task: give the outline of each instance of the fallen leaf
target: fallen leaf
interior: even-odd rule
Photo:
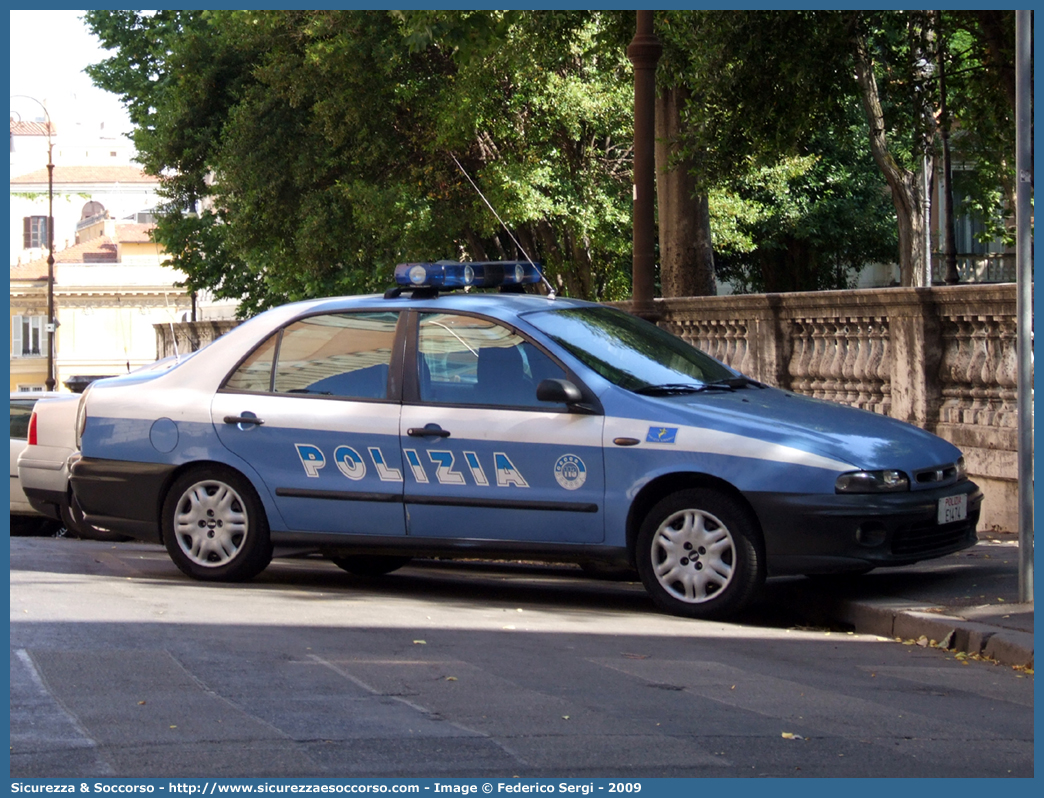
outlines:
[[[448,676],[444,678],[447,681],[458,681],[457,677],[449,676]]]
[[[781,736],[785,739],[794,739],[795,735],[792,733],[787,732],[783,732]]]
[[[413,640],[413,644],[416,645],[426,645],[426,641],[424,640]]]
[[[570,719],[570,716],[568,715],[564,715],[563,714],[562,719],[566,720]]]
[[[916,644],[920,647],[927,647],[929,644],[929,639],[923,635],[917,639]]]
[[[145,705],[146,703],[145,699],[138,702],[139,707],[141,705]]]

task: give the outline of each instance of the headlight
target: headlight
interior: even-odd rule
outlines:
[[[960,456],[955,465],[956,469],[956,480],[959,482],[967,479],[968,475],[967,468],[964,456]]]
[[[909,491],[909,479],[903,472],[895,470],[880,470],[878,471],[862,471],[845,473],[838,477],[835,484],[836,493],[873,493]]]

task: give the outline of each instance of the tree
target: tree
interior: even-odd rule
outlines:
[[[851,113],[848,125],[837,125],[820,130],[810,141],[809,154],[783,158],[773,165],[754,169],[713,189],[710,196],[711,217],[716,232],[718,276],[740,292],[783,292],[849,288],[863,264],[894,261],[897,251],[896,221],[888,206],[874,162],[861,146],[863,129],[857,114]]]
[[[883,182],[866,150],[867,131],[857,105],[845,21],[841,16],[805,12],[672,12],[664,34],[672,43],[669,51],[678,61],[670,67],[692,96],[685,107],[682,139],[697,191],[709,194],[717,276],[743,291],[811,290],[848,287],[852,273],[869,261],[895,259],[894,217],[889,213]]]
[[[656,100],[656,144],[655,148],[661,291],[664,297],[711,295],[716,293],[715,266],[708,196],[706,190],[700,191],[695,166],[684,145],[688,111],[693,95],[684,78],[684,68],[690,58],[673,27],[685,24],[685,18],[668,12],[659,14],[659,36],[664,45],[658,73],[658,90]]]
[[[476,182],[530,256],[545,263],[548,273],[568,295],[616,299],[628,293],[630,120],[623,53],[600,46],[614,24],[612,17],[594,13],[293,11],[133,12],[93,11],[86,19],[114,56],[91,71],[97,83],[125,98],[136,126],[135,139],[149,169],[161,175],[169,205],[155,232],[194,287],[215,287],[219,295],[243,295],[247,311],[292,299],[387,286],[395,262],[453,257],[480,259],[521,255],[457,166],[456,159]]]
[[[692,94],[685,125],[685,154],[704,190],[782,163],[782,159],[812,154],[812,139],[822,130],[839,131],[835,120],[848,118],[854,103],[866,117],[861,136],[890,192],[898,235],[901,280],[904,285],[924,284],[927,278],[927,224],[925,186],[935,149],[940,98],[938,59],[941,51],[946,60],[950,105],[957,130],[954,148],[977,167],[969,201],[997,227],[1003,213],[998,185],[1010,186],[1013,129],[1003,107],[1013,63],[1008,29],[1014,25],[1012,12],[918,12],[803,11],[745,12],[671,12],[672,23],[666,29],[689,59],[679,70]]]

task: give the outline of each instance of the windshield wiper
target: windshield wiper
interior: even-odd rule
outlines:
[[[721,386],[709,384],[663,384],[661,385],[647,385],[640,388],[634,389],[634,393],[645,395],[666,395],[696,393],[711,388],[732,390],[726,386]]]
[[[633,390],[636,394],[659,396],[695,393],[712,390],[733,391],[739,388],[752,387],[764,388],[763,384],[742,376],[726,378],[706,383],[694,384],[675,384],[647,385]]]
[[[732,390],[739,388],[753,387],[762,388],[767,387],[761,383],[741,375],[736,377],[726,378],[705,384],[709,388],[726,388]]]

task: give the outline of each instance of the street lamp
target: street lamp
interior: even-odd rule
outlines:
[[[54,308],[54,243],[53,229],[54,225],[53,214],[53,142],[52,138],[53,128],[48,110],[44,104],[31,96],[23,95],[12,95],[10,99],[25,99],[36,103],[43,109],[47,123],[48,153],[48,212],[47,231],[48,243],[47,312],[47,366],[46,391],[53,391],[55,386],[54,363],[54,337],[56,326]]]

